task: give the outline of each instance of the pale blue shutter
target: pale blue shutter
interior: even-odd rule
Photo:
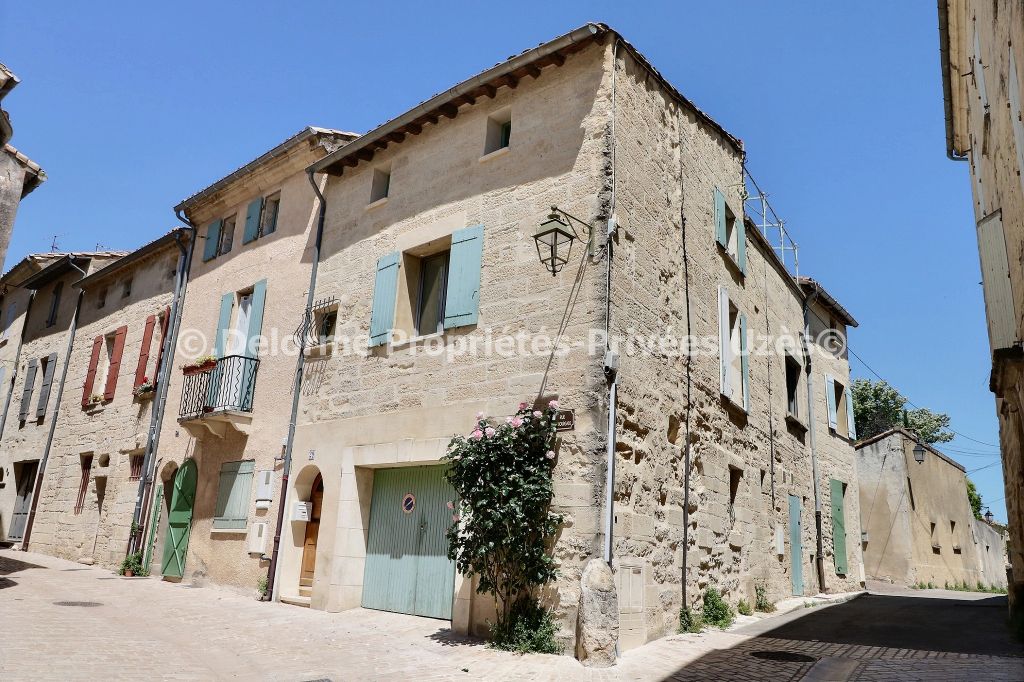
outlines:
[[[378,346],[389,342],[394,319],[400,254],[396,251],[381,257],[378,261],[373,296],[370,329],[370,347]]]
[[[208,261],[216,257],[219,245],[222,221],[219,219],[210,224],[207,230],[203,254],[203,262]]]
[[[729,301],[727,291],[723,286],[719,286],[719,332],[720,354],[720,392],[727,397],[731,397],[731,384],[729,380],[731,362],[729,318]]]
[[[749,413],[750,409],[749,380],[749,360],[747,352],[747,322],[745,314],[740,313],[739,319],[741,365],[743,400],[743,407],[745,411]]]
[[[825,374],[825,387],[828,412],[828,425],[833,430],[837,430],[837,408],[836,404],[834,379],[831,375]]]
[[[478,320],[482,255],[483,225],[477,225],[456,231],[452,237],[444,316],[444,328],[448,329],[476,324]]]
[[[243,236],[243,244],[246,244],[256,239],[259,235],[260,220],[263,204],[263,198],[259,197],[248,204],[246,215]]]
[[[213,523],[213,528],[228,529],[242,529],[246,528],[248,517],[251,485],[254,469],[254,460],[226,462],[221,467],[215,516]]]
[[[259,353],[259,338],[261,333],[266,293],[266,278],[255,283],[251,300],[247,335],[246,356],[250,358],[257,358]],[[257,362],[246,360],[243,366],[240,402],[242,409],[248,411],[252,408],[256,380]]]
[[[744,275],[747,274],[747,265],[746,242],[745,225],[742,216],[736,218],[737,250],[737,264],[740,270]]]
[[[848,421],[848,435],[851,440],[856,440],[857,436],[854,417],[854,409],[852,395],[850,388],[846,388],[845,393]]]
[[[724,194],[716,187],[714,190],[714,215],[716,235],[717,242],[723,247],[727,247],[726,216]]]
[[[230,292],[223,295],[221,301],[218,325],[215,338],[215,349],[214,354],[219,358],[223,357],[226,341],[226,337],[229,330],[230,321],[235,298],[234,292]]]

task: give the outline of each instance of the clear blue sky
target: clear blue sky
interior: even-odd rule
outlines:
[[[55,233],[62,249],[135,248],[174,225],[172,205],[310,124],[363,132],[484,68],[590,20],[608,22],[640,49],[669,80],[746,144],[751,169],[800,244],[802,272],[819,278],[862,323],[851,335],[852,350],[917,404],[952,414],[955,430],[988,444],[998,443],[993,397],[987,388],[989,362],[967,166],[946,160],[935,3],[917,2],[831,3],[681,2],[518,2],[511,6],[470,3],[267,2],[225,3],[188,1],[168,3],[6,3],[0,6],[0,57],[24,82],[5,100],[15,126],[14,144],[43,165],[51,179],[21,205],[7,265],[29,251],[47,250]],[[970,470],[997,462],[994,448],[958,437],[947,451]],[[1005,518],[999,465],[972,474],[997,517]],[[852,359],[855,375],[872,376],[862,363]]]

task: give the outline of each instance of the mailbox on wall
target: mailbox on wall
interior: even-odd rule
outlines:
[[[311,502],[295,501],[292,510],[291,520],[294,521],[308,522],[311,518],[312,504]]]

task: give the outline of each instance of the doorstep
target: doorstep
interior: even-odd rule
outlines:
[[[286,596],[282,595],[279,599],[281,602],[301,607],[309,608],[311,604],[311,598],[307,596]]]

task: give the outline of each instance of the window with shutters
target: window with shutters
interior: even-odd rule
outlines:
[[[281,198],[279,192],[269,196],[264,199],[260,217],[260,221],[259,236],[262,237],[274,233],[276,230]]]
[[[78,516],[83,510],[88,490],[92,462],[93,458],[91,453],[86,455],[80,455],[80,477],[78,493],[73,513]]]
[[[129,479],[135,481],[141,479],[144,458],[144,454],[139,454],[133,454],[129,456],[129,462],[130,468]]]
[[[247,524],[249,511],[251,486],[254,470],[254,460],[225,462],[221,467],[218,488],[218,493],[213,524],[213,529],[232,530],[244,530]]]
[[[46,321],[46,327],[51,327],[56,324],[64,282],[62,281],[58,281],[51,292],[51,296],[48,314]]]
[[[800,415],[799,405],[800,385],[800,380],[802,372],[801,364],[793,357],[787,354],[785,358],[786,385],[787,407],[787,415],[799,419]]]
[[[838,380],[833,381],[834,391],[834,397],[836,408],[836,431],[838,434],[845,435],[849,432],[849,424],[848,417],[849,409],[847,403],[847,392],[845,387]]]
[[[740,273],[745,274],[747,269],[745,228],[740,217],[734,212],[727,202],[724,193],[716,187],[713,193],[713,215],[715,226],[715,235],[716,241],[727,262],[739,269]]]
[[[234,234],[236,223],[236,217],[234,215],[222,219],[219,234],[219,239],[216,251],[216,255],[223,255],[228,253],[232,250]]]
[[[114,333],[104,335],[103,347],[100,357],[100,362],[97,368],[96,378],[98,379],[98,386],[105,387],[110,379],[110,373],[116,340]]]

